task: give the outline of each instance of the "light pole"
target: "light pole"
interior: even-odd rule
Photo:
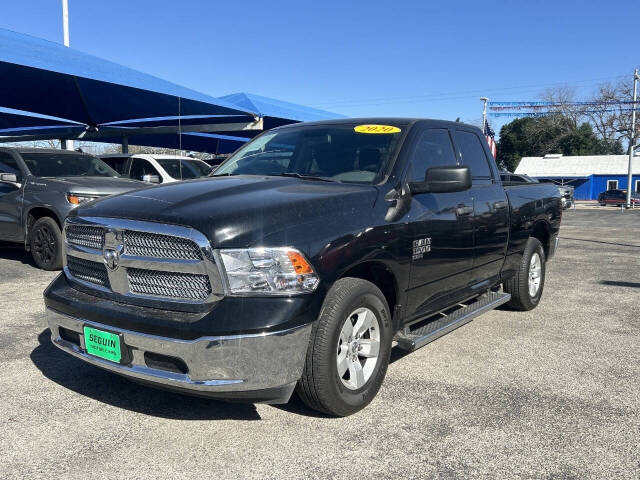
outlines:
[[[62,9],[63,31],[63,43],[65,47],[69,47],[69,33],[68,10],[68,0],[62,0]],[[68,150],[74,150],[74,144],[73,140],[69,140],[63,139],[61,142],[61,148]]]
[[[62,0],[63,27],[63,42],[64,46],[69,47],[69,38],[68,15],[68,0]]]
[[[631,130],[630,134],[629,147],[628,174],[627,196],[626,201],[626,207],[631,208],[631,200],[633,172],[633,164],[635,136],[636,109],[637,91],[637,82],[640,78],[637,67],[634,72],[633,92],[632,115]]]
[[[486,134],[486,123],[487,107],[487,103],[490,99],[486,97],[481,97],[480,100],[483,101],[483,105],[482,124],[482,131],[485,136]]]

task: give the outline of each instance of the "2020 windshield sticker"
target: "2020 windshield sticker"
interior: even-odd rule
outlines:
[[[401,129],[397,127],[388,125],[365,124],[363,125],[359,125],[354,127],[354,131],[359,133],[372,134],[392,134],[401,132]]]
[[[430,252],[431,246],[431,238],[429,237],[418,239],[413,241],[413,253],[412,260],[422,259],[424,256],[424,254]]]

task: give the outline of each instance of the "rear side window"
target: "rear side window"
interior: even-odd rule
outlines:
[[[21,172],[18,165],[16,160],[10,154],[4,153],[0,153],[0,173],[7,173],[16,175],[19,183],[21,180]]]
[[[408,173],[407,180],[411,182],[420,182],[425,180],[425,173],[428,168],[436,166],[455,165],[456,163],[455,155],[448,130],[444,129],[427,129],[421,133],[410,158],[410,169]]]
[[[162,183],[162,178],[157,170],[146,160],[137,158],[133,158],[130,171],[130,178],[137,180],[143,181],[143,177],[146,175],[157,175]]]
[[[480,139],[475,133],[459,130],[456,133],[456,139],[461,155],[462,164],[470,168],[472,177],[475,183],[488,183],[492,176],[488,161]]]
[[[107,157],[101,159],[118,173],[122,175],[126,175],[125,168],[127,163],[128,157]]]

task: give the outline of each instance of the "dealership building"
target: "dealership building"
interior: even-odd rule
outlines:
[[[542,181],[550,181],[563,185],[572,185],[575,189],[575,200],[596,200],[599,193],[609,189],[627,189],[629,155],[564,156],[560,154],[550,154],[543,157],[523,157],[515,170],[516,174],[525,174]],[[640,193],[640,157],[636,155],[633,160],[633,172],[632,191]]]

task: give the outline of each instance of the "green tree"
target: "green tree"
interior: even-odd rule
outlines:
[[[500,166],[514,172],[522,156],[543,156],[550,153],[560,153],[564,155],[581,155],[620,154],[624,153],[620,140],[606,140],[597,137],[589,123],[578,124],[573,118],[560,114],[538,117],[528,117],[516,119],[502,127],[500,131],[500,138],[497,144],[497,160]]]

